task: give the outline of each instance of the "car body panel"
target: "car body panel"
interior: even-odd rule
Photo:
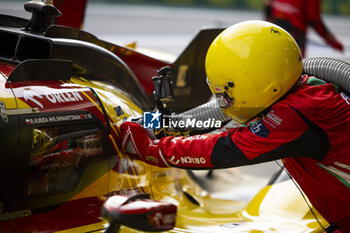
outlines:
[[[182,232],[193,233],[202,232],[206,233],[213,232],[307,232],[323,232],[314,218],[292,181],[286,181],[274,186],[268,186],[262,189],[248,205],[247,204],[230,200],[214,199],[207,195],[199,197],[200,206],[196,206],[187,199],[176,197],[174,201],[168,196],[163,196],[162,200],[177,203],[179,209],[178,211],[175,228],[168,232]],[[101,232],[108,224],[103,221],[97,223],[62,231],[59,233],[69,233],[87,231],[94,231]],[[126,227],[122,227],[120,232],[140,232]],[[328,223],[313,209],[324,226]],[[287,201],[278,201],[287,194]]]
[[[50,231],[79,232],[83,229],[99,230],[106,226],[106,222],[102,221],[99,214],[100,207],[106,197],[115,193],[123,194],[140,193],[150,193],[153,199],[174,203],[178,206],[178,211],[176,228],[170,232],[213,232],[219,230],[223,232],[232,232],[233,226],[236,232],[253,232],[258,230],[265,232],[285,230],[293,226],[294,230],[299,227],[304,232],[317,232],[318,226],[297,190],[289,190],[295,186],[291,181],[266,187],[245,207],[245,203],[227,200],[213,199],[193,181],[189,177],[185,171],[171,168],[167,169],[153,167],[138,161],[128,159],[121,151],[118,145],[118,125],[124,117],[141,114],[141,110],[135,105],[121,92],[116,89],[111,91],[111,87],[100,82],[93,82],[88,85],[86,80],[79,78],[73,78],[68,82],[49,81],[38,90],[36,81],[26,85],[21,83],[13,84],[14,93],[18,96],[17,102],[22,102],[21,106],[39,108],[44,112],[58,111],[61,107],[68,108],[77,107],[87,109],[98,117],[99,121],[104,121],[102,108],[92,94],[87,91],[86,86],[92,87],[98,95],[108,116],[108,120],[112,122],[109,139],[117,156],[108,160],[108,168],[103,170],[94,180],[90,180],[79,192],[69,198],[57,208],[23,218],[12,220],[13,224],[17,232]],[[40,96],[44,96],[45,88],[52,88],[54,85],[56,90],[47,93],[64,93],[65,97],[69,99],[67,88],[72,88],[80,93],[85,93],[82,101],[75,103],[77,101],[66,102],[56,105],[43,98],[39,98],[45,108],[41,109],[39,104],[24,98],[25,88],[32,91]],[[119,117],[114,109],[120,106],[124,113]],[[136,232],[131,229],[122,226],[121,232]],[[46,205],[51,202],[49,198],[39,200]],[[98,165],[94,163],[95,167],[88,168],[94,170],[98,169]],[[33,202],[29,205],[38,206],[37,202]]]

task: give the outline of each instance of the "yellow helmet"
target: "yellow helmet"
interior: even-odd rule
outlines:
[[[236,121],[244,123],[250,120],[269,107],[279,99],[295,84],[302,72],[302,56],[299,48],[297,44],[290,34],[280,27],[269,22],[253,20],[255,21],[247,21],[236,24],[228,28],[218,35],[209,48],[206,57],[205,65],[207,77],[207,82],[212,92],[217,99],[224,113]]]

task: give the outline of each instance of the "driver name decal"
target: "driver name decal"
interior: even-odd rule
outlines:
[[[26,118],[25,121],[26,125],[35,124],[40,124],[53,123],[71,121],[82,120],[86,120],[93,119],[93,115],[90,113],[86,114],[74,114],[58,116],[39,117],[31,118]]]

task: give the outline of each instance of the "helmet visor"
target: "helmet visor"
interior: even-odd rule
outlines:
[[[221,86],[211,84],[207,78],[207,83],[210,89],[217,101],[219,105],[219,107],[224,109],[228,108],[232,106],[234,102],[234,99],[227,90],[229,90],[228,86],[226,85],[219,85]]]

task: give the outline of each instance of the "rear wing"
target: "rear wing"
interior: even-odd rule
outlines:
[[[211,93],[206,83],[205,62],[205,56],[210,45],[217,35],[221,33],[226,28],[206,28],[200,30],[172,65],[173,91],[174,91],[175,101],[168,103],[169,107],[176,112],[182,112],[197,106],[207,101],[211,97]]]

